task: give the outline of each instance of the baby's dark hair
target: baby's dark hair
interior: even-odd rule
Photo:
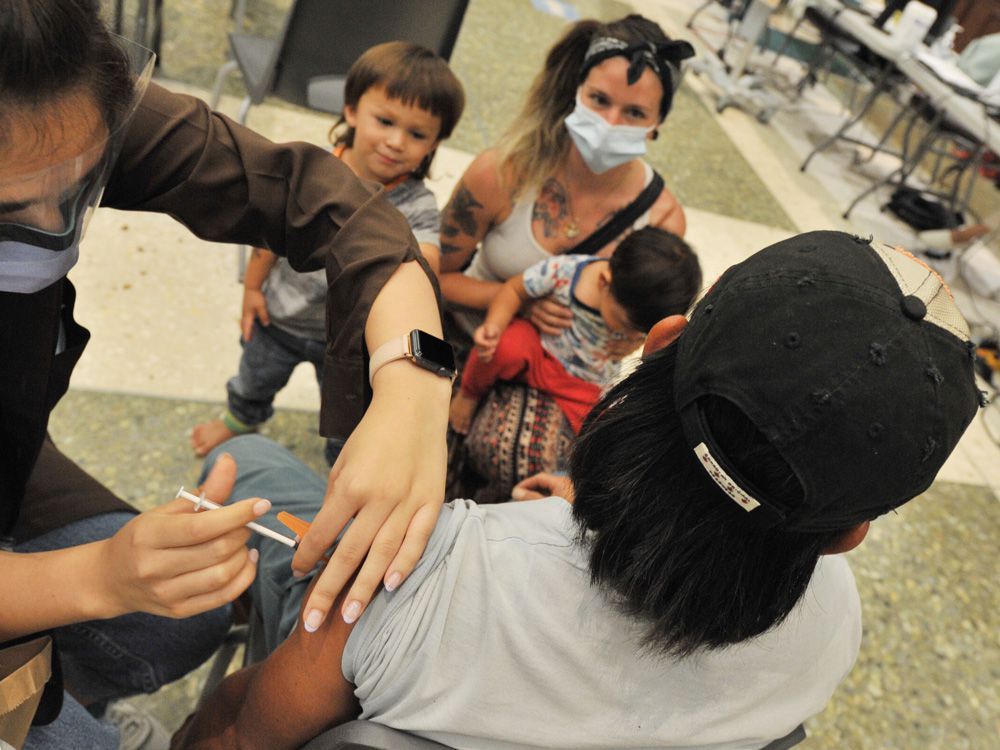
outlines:
[[[686,242],[672,233],[655,227],[646,227],[631,233],[621,241],[610,259],[611,282],[610,293],[625,310],[633,327],[646,333],[660,320],[670,315],[686,313],[702,285],[702,274],[697,256]]]
[[[405,104],[426,110],[440,119],[439,142],[448,139],[460,119],[465,105],[465,96],[463,86],[442,57],[419,45],[402,41],[393,41],[373,46],[364,52],[349,69],[345,85],[345,106],[356,108],[363,94],[373,86],[382,86],[390,98],[399,99]],[[345,145],[349,148],[353,146],[354,128],[346,125],[346,120],[342,115],[329,133],[334,146]],[[412,175],[419,180],[426,177],[435,154],[432,150]]]

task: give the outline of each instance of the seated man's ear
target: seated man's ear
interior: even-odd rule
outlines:
[[[823,550],[822,554],[826,555],[831,554],[837,554],[849,551],[857,547],[864,539],[869,529],[870,525],[870,521],[866,521],[849,530],[829,546]]]
[[[642,352],[642,356],[647,356],[671,344],[676,340],[687,324],[687,319],[682,315],[672,315],[661,320],[652,327],[646,337]]]

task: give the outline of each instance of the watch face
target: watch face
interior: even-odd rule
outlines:
[[[414,330],[411,334],[411,348],[416,361],[423,366],[433,370],[440,371],[453,375],[456,369],[454,355],[451,345],[439,338],[421,330]]]

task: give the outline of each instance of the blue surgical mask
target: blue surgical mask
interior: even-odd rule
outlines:
[[[30,294],[42,290],[65,276],[76,263],[79,256],[79,240],[63,250],[55,251],[16,241],[0,241],[0,292],[8,292]]]
[[[565,118],[565,125],[573,141],[590,170],[596,174],[600,174],[645,154],[647,135],[657,126],[643,127],[637,126],[611,125],[598,113],[585,106],[580,100],[578,95],[574,110]]]

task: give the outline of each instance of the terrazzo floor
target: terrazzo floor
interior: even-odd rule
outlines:
[[[864,605],[865,635],[859,663],[823,713],[808,722],[804,750],[847,748],[996,748],[1000,666],[995,593],[1000,451],[978,418],[938,480],[925,495],[875,524],[866,543],[850,555]],[[189,426],[220,412],[226,382],[238,360],[237,321],[241,289],[236,282],[234,250],[202,243],[168,218],[103,211],[94,216],[73,279],[79,290],[79,318],[94,334],[67,395],[53,414],[51,430],[56,442],[87,469],[141,509],[166,500],[179,484],[192,484],[200,467],[186,444]],[[715,115],[710,87],[690,74],[651,158],[688,209],[689,240],[700,254],[708,279],[751,252],[799,230],[834,227],[887,234],[901,229],[877,222],[870,206],[849,225],[838,216],[855,180],[836,153],[824,156],[808,174],[798,173],[801,146],[826,122],[783,115],[769,128],[736,111]],[[492,141],[517,110],[521,95],[564,21],[540,11],[528,0],[472,0],[451,62],[470,93],[467,114],[435,166],[432,188],[442,203],[474,152]],[[229,2],[167,0],[162,75],[172,88],[203,94],[223,56]],[[318,397],[313,373],[301,367],[278,400],[279,411],[266,433],[294,450],[318,470],[323,469],[322,441],[314,435]],[[249,125],[276,139],[324,140],[330,119],[270,102],[251,111]],[[671,36],[685,36],[683,25],[696,0],[637,0],[630,4],[588,0],[573,3],[583,14],[613,19],[630,6],[661,22]],[[199,675],[137,700],[174,728],[193,705]],[[275,33],[288,2],[248,0],[248,27],[261,33]],[[229,95],[221,108],[233,114],[239,101]],[[980,300],[988,319],[997,311]]]

